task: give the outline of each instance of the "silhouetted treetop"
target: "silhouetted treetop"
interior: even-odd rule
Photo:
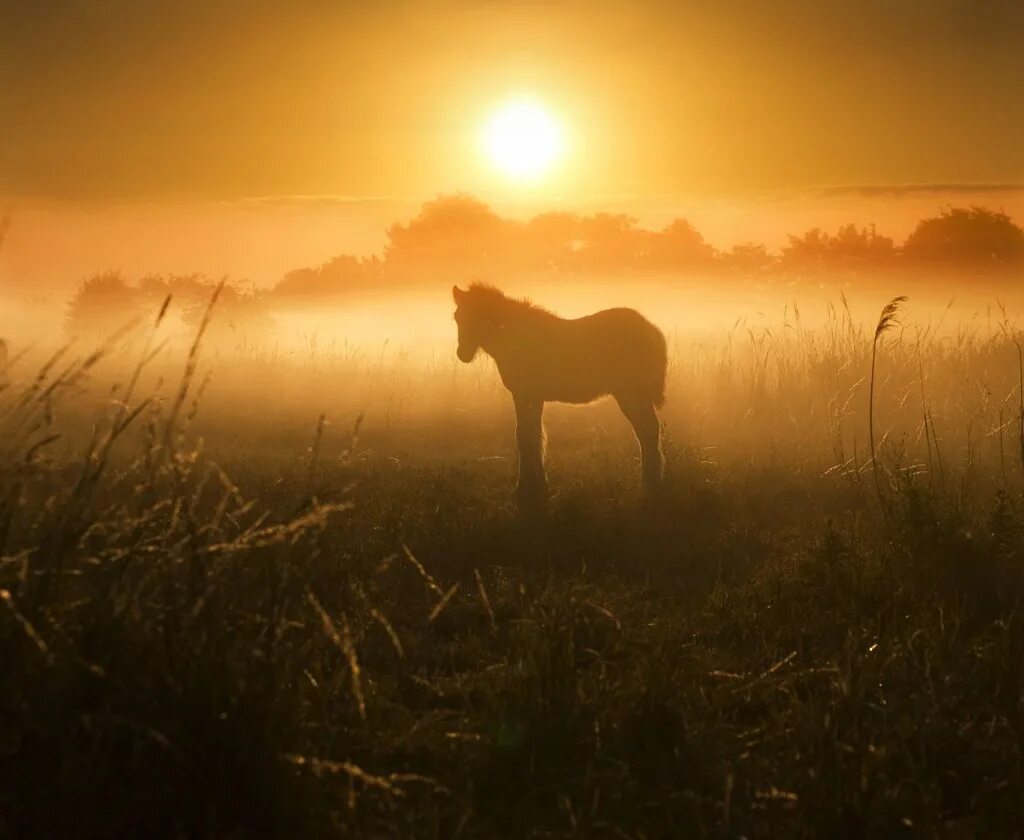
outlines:
[[[566,212],[542,213],[525,222],[501,217],[483,201],[464,194],[440,197],[424,205],[419,214],[409,222],[392,225],[387,231],[388,240],[381,265],[383,275],[388,279],[412,276],[451,276],[452,270],[464,275],[503,276],[514,272],[584,269],[603,272],[630,269],[671,270],[709,264],[716,254],[687,220],[677,219],[660,232],[643,229],[632,216],[602,212],[587,216]]]
[[[686,219],[676,219],[660,233],[650,237],[650,245],[647,262],[650,267],[657,269],[670,270],[682,267],[705,266],[715,260],[716,252],[704,239],[702,235]]]
[[[68,305],[66,326],[71,335],[109,335],[133,324],[142,325],[150,322],[167,298],[171,298],[168,317],[191,329],[197,327],[218,283],[201,274],[181,275],[148,275],[133,283],[118,272],[105,272],[82,281]],[[215,318],[211,325],[211,335],[223,331],[235,334],[262,332],[274,326],[266,304],[265,294],[241,284],[226,284],[218,300]]]
[[[783,266],[799,269],[822,267],[855,267],[884,264],[895,259],[897,251],[891,238],[878,234],[873,226],[859,228],[851,223],[840,227],[835,235],[824,232],[819,228],[814,228],[799,236],[789,235],[789,245],[783,248],[781,261]]]
[[[544,212],[524,221],[504,217],[475,196],[459,193],[425,203],[414,218],[389,226],[383,256],[362,259],[344,254],[319,267],[293,270],[274,288],[278,300],[328,297],[382,286],[479,278],[498,281],[517,274],[611,274],[628,272],[741,274],[745,276],[841,270],[855,272],[926,261],[983,267],[1024,261],[1024,233],[1006,214],[982,208],[950,209],[937,218],[922,220],[902,248],[872,225],[844,224],[832,233],[817,227],[790,237],[779,255],[770,254],[764,244],[746,242],[718,252],[687,219],[677,218],[658,231],[639,226],[638,219],[623,213],[599,212],[587,215],[569,211]]]
[[[920,221],[906,241],[903,251],[907,259],[928,262],[991,264],[1016,264],[1024,262],[1024,231],[1005,213],[975,206],[970,208],[952,208],[942,211],[940,216]]]
[[[613,214],[601,212],[581,219],[576,265],[596,271],[620,270],[635,267],[642,263],[646,255],[650,232],[637,227],[637,219],[624,214]]]
[[[387,229],[388,242],[384,252],[384,261],[390,271],[400,273],[411,271],[445,271],[460,266],[468,266],[475,270],[498,269],[510,255],[510,249],[514,244],[516,224],[501,218],[484,202],[464,193],[439,198],[424,205],[418,215],[406,224],[396,223]]]
[[[761,273],[773,264],[774,258],[768,252],[766,246],[760,243],[742,243],[733,246],[728,252],[719,255],[719,259],[724,268],[747,274]]]
[[[341,255],[316,268],[297,269],[288,273],[273,289],[274,297],[298,299],[314,297],[328,298],[379,287],[382,273],[382,261],[376,257],[363,259],[348,255]]]
[[[147,294],[137,286],[132,286],[119,272],[112,271],[93,275],[81,283],[69,302],[67,310],[67,329],[72,335],[89,334],[109,334],[130,324],[144,313]]]
[[[576,213],[562,211],[540,213],[525,224],[524,238],[531,246],[533,258],[537,265],[543,269],[565,270],[571,268],[577,251],[583,246],[582,221]]]

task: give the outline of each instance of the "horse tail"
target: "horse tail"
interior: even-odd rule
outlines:
[[[655,355],[654,374],[653,403],[656,408],[663,408],[666,399],[667,359],[667,344],[664,334],[655,326]]]

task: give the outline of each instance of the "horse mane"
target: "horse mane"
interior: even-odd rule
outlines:
[[[475,281],[468,286],[467,293],[475,305],[487,311],[509,315],[520,315],[537,314],[555,317],[553,313],[525,298],[512,298],[504,294],[501,290],[494,286],[483,282]]]

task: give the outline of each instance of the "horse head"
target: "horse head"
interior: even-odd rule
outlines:
[[[495,292],[488,294],[491,290],[486,287],[474,285],[467,290],[460,289],[457,285],[451,290],[456,307],[454,318],[458,328],[458,339],[457,356],[463,363],[470,363],[482,347],[492,344],[496,333],[502,326],[501,309],[497,306],[499,294]]]

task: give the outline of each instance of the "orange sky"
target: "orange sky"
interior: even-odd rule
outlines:
[[[306,194],[420,197],[459,189],[484,194],[499,185],[475,148],[477,122],[500,98],[525,90],[543,98],[573,129],[574,148],[546,187],[546,195],[684,193],[837,185],[1024,181],[1024,60],[1024,5],[1014,0],[838,0],[824,4],[815,0],[588,0],[584,2],[353,2],[244,0],[72,0],[59,4],[7,0],[0,7],[0,194],[93,197],[229,197]]]
[[[15,220],[0,259],[0,284],[40,294],[67,288],[91,272],[117,267],[128,273],[201,271],[270,284],[291,268],[316,264],[342,252],[366,254],[380,249],[386,224],[412,216],[423,199],[460,190],[479,195],[508,216],[554,207],[628,212],[651,226],[685,215],[718,247],[755,239],[776,247],[788,232],[854,221],[902,238],[912,221],[949,204],[976,201],[1023,216],[1020,190],[964,187],[1024,184],[1024,5],[1016,0],[774,0],[658,0],[375,2],[236,0],[68,0],[60,4],[7,0],[0,5],[0,210],[10,210]],[[481,153],[480,123],[503,99],[520,93],[538,97],[568,129],[566,152],[545,177],[528,186],[507,183]],[[900,187],[893,193],[862,192],[863,186]]]

